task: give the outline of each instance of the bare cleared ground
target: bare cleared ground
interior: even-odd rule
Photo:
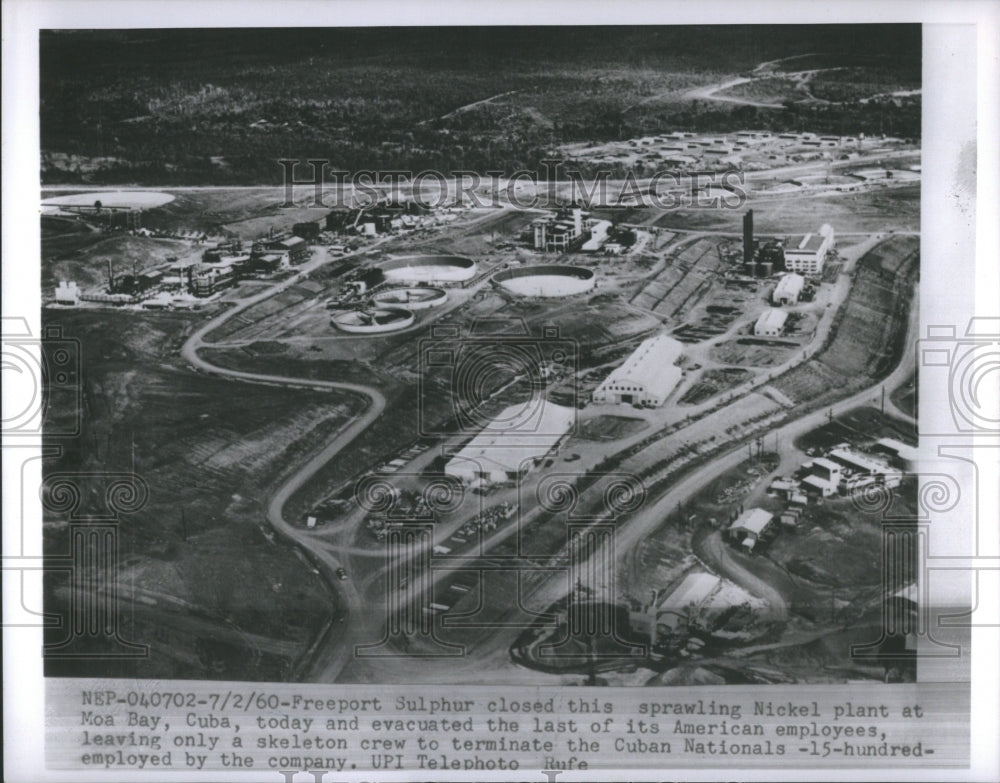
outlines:
[[[746,205],[753,208],[755,232],[763,234],[794,235],[817,230],[824,222],[832,225],[838,233],[881,232],[894,228],[903,231],[918,231],[920,227],[920,185],[914,184],[861,193],[804,198],[760,199],[751,198]],[[679,209],[666,212],[656,220],[656,226],[689,230],[722,231],[737,234],[741,232],[741,221],[743,210],[714,209],[688,210]]]
[[[722,368],[716,369],[704,370],[687,390],[678,403],[682,405],[692,405],[701,403],[724,392],[737,387],[751,379],[755,373],[742,368]]]
[[[710,349],[709,354],[712,359],[721,363],[746,365],[756,367],[767,367],[776,366],[789,360],[799,348],[795,346],[766,341],[749,337],[743,337],[727,341],[714,346]]]

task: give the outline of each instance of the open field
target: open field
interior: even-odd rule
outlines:
[[[760,234],[793,235],[816,230],[824,223],[831,223],[839,234],[857,232],[878,232],[892,229],[911,231],[919,231],[920,185],[906,185],[884,190],[864,193],[775,200],[751,198],[746,206],[754,208],[755,232]],[[697,210],[680,209],[666,212],[656,220],[656,225],[669,228],[684,228],[688,230],[721,231],[737,234],[741,232],[742,210],[709,209]]]
[[[720,343],[711,347],[709,354],[713,360],[729,364],[738,364],[756,367],[769,367],[779,365],[790,359],[799,348],[784,341],[769,340],[751,337],[742,337],[737,339]]]
[[[281,678],[334,607],[322,584],[290,548],[276,542],[264,519],[263,507],[271,487],[293,466],[316,450],[362,406],[359,400],[349,395],[300,392],[235,383],[193,374],[171,358],[195,322],[191,315],[45,311],[46,324],[59,324],[67,337],[81,339],[84,405],[81,436],[63,445],[63,453],[45,466],[46,476],[63,470],[92,472],[80,485],[87,507],[103,498],[102,473],[134,471],[149,487],[149,502],[137,512],[122,517],[119,538],[121,591],[127,601],[133,590],[146,608],[135,617],[131,639],[151,646],[151,656],[138,663],[122,663],[121,676],[163,677]],[[50,514],[44,523],[47,551],[62,551],[68,530],[60,515]],[[59,578],[54,576],[47,586],[53,611],[59,610]],[[265,651],[259,660],[239,632],[262,637],[255,645]],[[280,640],[281,644],[263,643],[264,638]]]
[[[758,102],[780,104],[787,100],[795,100],[803,97],[798,91],[798,82],[792,79],[774,76],[757,79],[730,87],[721,91],[718,95],[751,99]]]
[[[741,368],[723,368],[717,369],[705,370],[687,390],[678,402],[682,405],[689,405],[698,404],[729,390],[737,387],[751,379],[755,374],[751,371]]]

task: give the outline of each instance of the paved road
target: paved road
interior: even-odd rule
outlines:
[[[720,574],[767,602],[767,610],[763,618],[769,621],[782,621],[787,618],[788,610],[787,603],[781,593],[768,582],[760,577],[737,560],[723,541],[721,531],[715,530],[703,536],[696,537],[693,549],[700,559]]]

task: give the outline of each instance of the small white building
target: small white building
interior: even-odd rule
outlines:
[[[620,367],[615,369],[594,392],[593,399],[596,403],[637,404],[657,407],[661,406],[682,377],[682,369],[675,364],[683,355],[683,344],[663,333],[643,341]]]
[[[782,332],[788,315],[785,311],[775,308],[767,308],[757,320],[754,326],[754,335],[759,336],[779,336]]]
[[[783,275],[783,277],[778,282],[772,295],[772,302],[776,305],[796,305],[804,287],[805,281],[801,275],[794,273]]]
[[[80,293],[80,289],[75,281],[60,281],[59,285],[55,290],[55,300],[57,304],[75,306],[79,304]]]
[[[752,508],[746,510],[735,519],[726,532],[730,540],[738,543],[750,553],[758,544],[761,538],[770,527],[773,520],[773,515],[765,509],[757,508]]]
[[[908,470],[912,470],[917,466],[919,458],[919,449],[892,438],[887,437],[879,440],[875,443],[875,448],[897,459]]]
[[[829,497],[835,494],[838,490],[839,483],[832,482],[819,476],[812,474],[803,479],[802,484],[806,489],[818,493],[823,497]]]

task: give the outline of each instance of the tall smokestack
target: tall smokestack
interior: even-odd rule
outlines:
[[[743,261],[746,266],[753,262],[753,209],[747,211],[743,218]]]

